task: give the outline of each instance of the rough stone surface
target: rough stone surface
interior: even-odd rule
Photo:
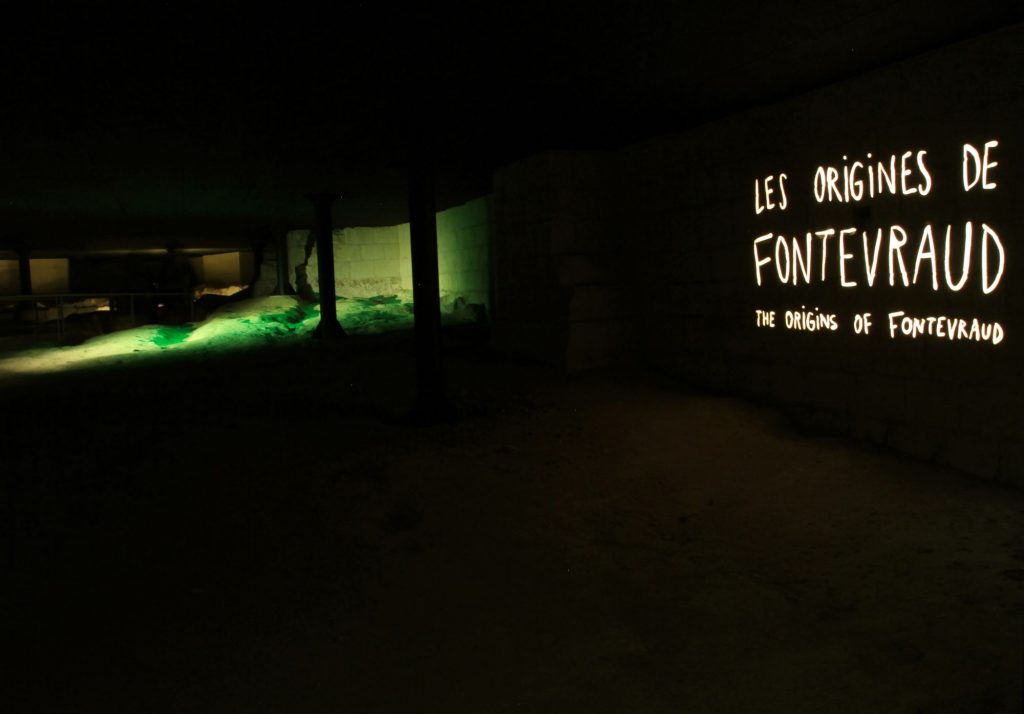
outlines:
[[[340,228],[333,231],[336,294],[348,297],[371,297],[396,294],[412,288],[412,271],[408,223],[393,226]],[[437,226],[439,277],[442,297],[452,301],[460,297],[472,304],[490,305],[491,278],[490,251],[492,224],[489,211],[489,199],[484,197],[437,213]],[[299,292],[317,293],[319,285],[315,241],[308,230],[293,230],[287,234],[289,274],[294,275]]]

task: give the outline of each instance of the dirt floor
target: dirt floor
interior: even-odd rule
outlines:
[[[567,377],[542,368],[518,365],[464,344],[447,358],[449,393],[464,416],[452,424],[410,428],[397,419],[412,398],[411,348],[404,337],[267,350],[200,362],[180,359],[133,368],[0,380],[6,591],[4,638],[14,655],[4,712],[560,712],[978,712],[1020,712],[1024,659],[1024,494],[844,442],[800,435],[775,413],[734,400],[694,393],[678,382],[636,370]]]

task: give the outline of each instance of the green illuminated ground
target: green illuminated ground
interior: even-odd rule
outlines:
[[[176,326],[146,325],[93,338],[79,345],[26,350],[0,359],[0,373],[33,373],[59,371],[71,368],[113,365],[168,354],[192,354],[278,344],[311,335],[319,320],[319,306],[303,303],[293,296],[269,296],[226,304],[200,323]],[[367,298],[339,298],[337,302],[338,318],[350,334],[374,334],[411,327],[413,323],[411,294]],[[459,319],[449,311],[445,316],[448,321]]]

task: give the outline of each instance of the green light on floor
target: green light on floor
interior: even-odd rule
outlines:
[[[96,366],[113,366],[146,359],[158,359],[168,354],[201,354],[251,348],[309,338],[319,322],[319,306],[306,304],[291,296],[270,296],[230,303],[220,308],[201,323],[175,326],[147,325],[95,337],[75,346],[36,349],[0,356],[0,374],[41,373]],[[363,298],[339,298],[337,303],[338,317],[347,332],[354,335],[367,335],[412,328],[414,317],[411,292],[404,291],[398,295]],[[444,323],[458,322],[466,318],[451,311],[451,304],[442,306]]]
[[[152,339],[152,343],[157,346],[163,348],[167,348],[184,342],[193,330],[193,326],[189,325],[185,326],[164,326],[157,328],[156,333]]]
[[[114,366],[169,354],[199,354],[251,348],[310,336],[319,321],[319,306],[302,303],[293,296],[271,296],[226,304],[199,324],[175,326],[146,325],[92,338],[79,345],[28,350],[0,357],[0,374],[41,373],[96,366]],[[353,334],[374,334],[411,327],[413,323],[411,295],[367,298],[338,298],[338,316],[346,330]]]

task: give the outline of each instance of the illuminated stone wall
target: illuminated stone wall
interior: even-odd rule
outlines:
[[[20,293],[20,286],[19,265],[17,259],[0,259],[0,295],[13,295]]]
[[[443,298],[451,300],[461,296],[469,303],[480,304],[490,306],[490,249],[492,229],[490,211],[490,197],[483,197],[459,206],[439,212],[437,216],[437,224],[439,285]],[[403,230],[404,240],[400,243],[402,287],[412,291],[411,259],[409,254],[408,223],[399,227]]]
[[[69,260],[65,258],[30,258],[30,268],[33,294],[52,294],[67,293],[69,289]]]
[[[339,296],[367,297],[396,294],[404,290],[412,291],[412,274],[409,237],[409,223],[391,226],[335,229],[333,233],[334,246],[336,291]],[[490,239],[492,228],[488,196],[437,213],[439,283],[443,300],[448,304],[461,296],[469,303],[490,305]],[[316,251],[308,230],[289,231],[287,238],[289,270],[293,286],[297,284],[296,270],[303,271],[313,292],[319,289]]]
[[[336,229],[333,232],[336,288],[338,296],[365,297],[394,294],[401,289],[401,275],[399,265],[400,243],[403,237],[399,226]],[[317,260],[315,241],[307,229],[288,232],[287,240],[290,275],[296,286],[296,269],[303,270],[314,293],[319,291]],[[407,229],[404,240],[408,240]]]
[[[248,285],[252,280],[254,273],[253,254],[248,251],[234,251],[204,255],[189,259],[196,283],[215,288]]]
[[[1024,252],[1024,93],[1019,68],[1024,65],[1024,31],[1019,27],[945,49],[791,100],[630,148],[617,155],[618,228],[630,257],[642,359],[715,390],[741,394],[784,407],[808,428],[871,441],[968,472],[1024,485],[1024,282],[1021,263]],[[869,164],[871,159],[895,164],[896,191],[848,201],[847,172],[856,160]],[[947,319],[920,323],[927,331],[913,338],[902,330],[906,316]],[[971,267],[964,274],[962,261],[968,220],[973,234]],[[987,190],[980,175],[986,143],[994,161]],[[943,265],[947,225],[951,232],[951,269]],[[950,338],[948,320],[961,320],[966,327]],[[922,233],[931,224],[936,255]],[[841,250],[837,232],[849,228],[844,246]],[[821,257],[829,229],[829,254]],[[864,335],[864,313],[873,323]],[[867,182],[865,169],[853,174]]]

